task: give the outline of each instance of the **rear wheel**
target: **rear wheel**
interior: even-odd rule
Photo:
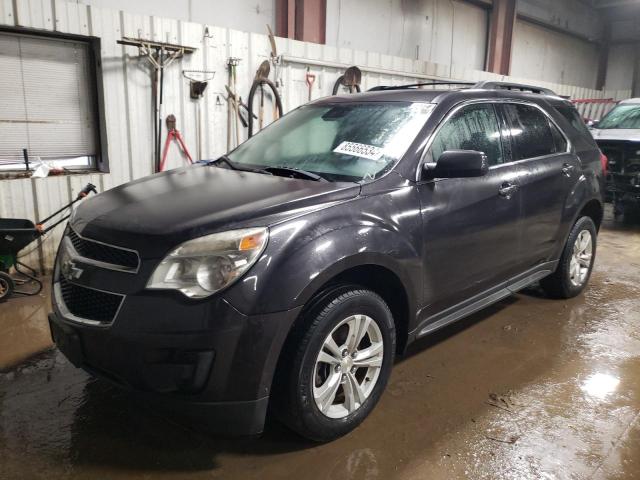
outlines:
[[[571,298],[582,292],[589,280],[595,259],[597,236],[595,224],[591,218],[586,216],[580,218],[574,225],[567,240],[557,268],[555,272],[540,282],[542,289],[550,296],[554,298]]]
[[[395,352],[395,333],[392,315],[384,300],[374,292],[353,286],[344,288],[324,298],[317,306],[308,312],[289,345],[291,349],[284,364],[289,366],[283,373],[276,395],[276,409],[281,420],[292,429],[307,438],[317,441],[329,441],[347,433],[360,424],[376,405],[385,387],[390,374]]]
[[[0,302],[6,301],[11,295],[14,289],[15,285],[13,280],[10,275],[5,272],[0,272]]]

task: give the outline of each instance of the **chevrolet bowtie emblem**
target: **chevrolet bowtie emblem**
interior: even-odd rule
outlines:
[[[65,278],[69,280],[78,280],[83,273],[83,269],[77,267],[72,259],[65,259],[61,266],[61,270]]]

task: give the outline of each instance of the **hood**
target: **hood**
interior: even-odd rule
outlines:
[[[212,166],[198,165],[160,173],[119,186],[82,202],[71,221],[74,231],[85,237],[150,253],[159,254],[186,240],[218,231],[251,226],[266,226],[359,195],[360,184],[320,182],[231,170]]]
[[[634,141],[640,141],[640,129],[590,129],[591,134],[595,140],[611,140]]]

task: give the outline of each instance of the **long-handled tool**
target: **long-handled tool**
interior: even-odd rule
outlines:
[[[242,101],[242,97],[237,96],[233,93],[229,87],[225,85],[227,93],[226,101],[231,103],[232,107],[232,111],[235,112],[235,103],[238,102],[239,114],[239,119],[245,129],[248,125],[248,121],[249,109],[247,105]],[[255,114],[251,114],[254,119],[259,119]]]
[[[230,57],[227,62],[228,67],[229,71],[229,87],[234,94],[235,98],[237,95],[237,67],[240,62],[240,59],[236,57]],[[240,128],[239,121],[240,115],[238,102],[235,101],[231,104],[229,104],[231,109],[235,112],[235,146],[240,145]],[[228,145],[230,150],[231,150],[230,145]]]
[[[340,87],[343,86],[347,87],[349,89],[349,93],[353,93],[355,92],[360,93],[361,89],[360,87],[362,75],[361,70],[356,66],[351,66],[345,70],[345,73],[339,77],[334,84],[332,92],[332,95],[336,95]]]
[[[305,77],[305,81],[308,87],[308,101],[312,101],[312,90],[316,77],[316,75],[311,73],[309,67],[307,67],[307,71]]]
[[[264,97],[265,97],[263,85],[261,83],[260,88],[260,105],[258,119],[259,117],[258,125],[259,123],[259,127],[260,131],[263,128],[264,124]]]
[[[189,80],[190,84],[190,98],[195,101],[196,115],[196,143],[197,149],[196,156],[198,160],[202,160],[202,117],[200,105],[200,99],[204,96],[204,92],[208,85],[208,82],[212,80],[215,75],[215,71],[203,70],[183,70],[182,73],[185,78]]]
[[[154,124],[155,136],[155,162],[154,170],[159,172],[161,160],[161,151],[160,147],[161,143],[163,94],[164,74],[164,70],[178,58],[186,54],[190,54],[194,52],[195,48],[167,43],[157,42],[139,38],[124,37],[116,42],[119,44],[137,47],[140,56],[146,56],[153,67],[154,74],[153,93],[155,109],[155,120]]]
[[[258,81],[264,78],[268,78],[270,71],[270,63],[266,60],[260,64],[255,76],[254,81]],[[264,86],[262,82],[259,83],[260,93],[260,103],[258,119],[259,119],[259,129],[262,129],[264,124],[264,98],[265,94],[264,90]]]
[[[270,57],[271,62],[274,68],[274,76],[275,80],[274,83],[277,89],[279,89],[283,86],[282,81],[280,77],[280,68],[281,59],[277,52],[275,37],[271,28],[267,23],[268,36],[271,48]]]
[[[168,131],[163,150],[159,171],[164,171],[166,164],[168,150],[172,140],[176,140],[182,152],[188,159],[189,163],[193,163],[193,160],[181,134],[176,127],[176,118],[173,114],[167,115],[166,121],[167,131]]]
[[[260,102],[259,115],[258,119],[260,128],[262,128],[264,119],[264,98],[265,94],[264,89],[265,84],[271,89],[273,95],[274,109],[273,117],[275,121],[282,113],[282,102],[276,86],[272,81],[267,78],[270,72],[269,62],[265,60],[260,65],[257,71],[252,84],[247,102],[249,111],[248,128],[248,135],[250,138],[253,134],[253,120],[255,116],[253,112],[254,99],[256,91],[260,88]]]

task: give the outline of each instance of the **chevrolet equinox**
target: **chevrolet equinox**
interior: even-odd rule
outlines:
[[[562,299],[578,295],[587,285],[595,257],[597,233],[603,216],[603,162],[600,151],[571,103],[548,90],[514,84],[485,82],[427,90],[417,85],[375,88],[365,93],[325,98],[297,108],[223,157],[197,165],[163,172],[122,185],[84,202],[72,215],[58,251],[53,278],[53,310],[49,318],[54,341],[74,365],[157,400],[229,434],[260,434],[269,410],[297,433],[317,441],[328,441],[351,431],[372,411],[385,389],[396,354],[402,354],[408,344],[538,281],[548,296]]]

